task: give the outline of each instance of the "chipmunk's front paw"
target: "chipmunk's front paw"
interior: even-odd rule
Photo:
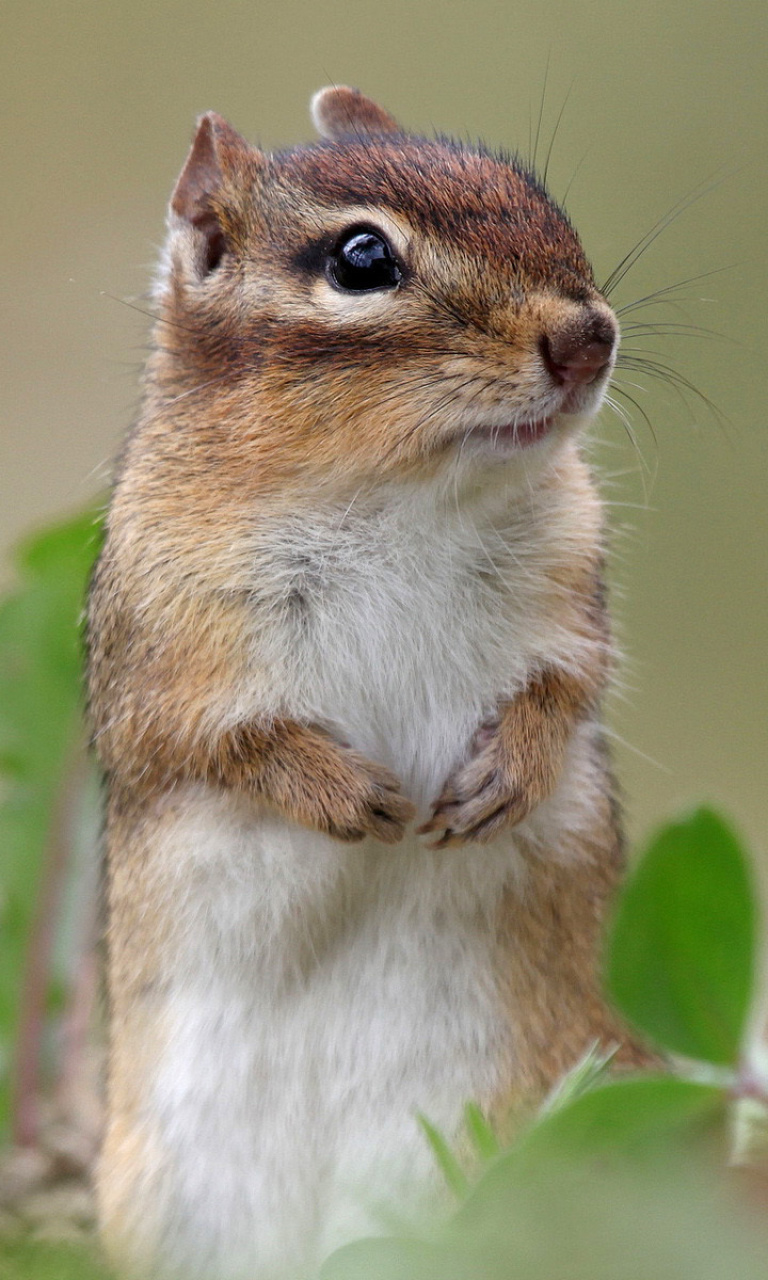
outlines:
[[[287,725],[275,737],[275,746],[262,769],[261,784],[263,792],[294,820],[343,841],[358,841],[370,835],[386,843],[395,843],[402,838],[406,825],[414,816],[414,805],[401,793],[399,780],[387,769],[338,741],[319,727]]]
[[[406,825],[414,818],[415,806],[401,793],[399,780],[385,768],[348,749],[341,749],[343,753],[343,766],[337,774],[324,818],[317,824],[338,840],[357,841],[371,835],[385,843],[396,843],[402,839]]]
[[[450,776],[434,807],[432,817],[418,829],[421,834],[433,834],[437,837],[430,847],[439,848],[472,841],[487,842],[497,835],[502,828],[519,823],[540,800],[547,789],[524,768],[498,723],[482,725],[475,736],[469,761]]]
[[[357,841],[371,835],[386,843],[395,843],[402,838],[407,824],[414,816],[414,805],[401,793],[399,779],[387,769],[339,741],[321,727],[287,721],[275,724],[267,735],[262,730],[250,751],[257,763],[257,793],[269,800],[294,821],[344,841]],[[248,742],[237,744],[247,754]]]

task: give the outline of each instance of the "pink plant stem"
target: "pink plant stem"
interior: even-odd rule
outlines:
[[[89,1041],[98,985],[98,962],[95,948],[96,916],[95,903],[91,903],[88,920],[88,930],[76,962],[76,969],[69,999],[63,1017],[60,1040],[61,1044],[57,1096],[64,1111],[69,1111],[78,1086],[83,1077],[86,1052]]]

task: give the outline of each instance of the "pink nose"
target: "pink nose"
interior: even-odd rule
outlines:
[[[540,352],[546,368],[557,385],[584,385],[594,382],[610,365],[616,340],[616,331],[613,322],[601,313],[591,312],[581,321],[542,336],[540,343]]]

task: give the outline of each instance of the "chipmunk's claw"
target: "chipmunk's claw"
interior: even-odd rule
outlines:
[[[508,758],[497,726],[483,725],[474,738],[475,752],[465,764],[450,777],[435,805],[431,818],[418,829],[420,834],[438,836],[428,847],[436,849],[472,842],[484,843],[494,838],[506,826],[513,826],[525,817],[533,805],[534,799],[519,782],[517,774]]]

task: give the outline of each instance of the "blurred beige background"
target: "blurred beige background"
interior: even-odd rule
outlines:
[[[0,541],[4,546],[30,527],[81,506],[105,485],[116,444],[134,414],[147,322],[111,295],[139,305],[161,237],[165,202],[185,154],[196,113],[214,106],[250,138],[275,146],[310,136],[305,107],[312,91],[330,81],[358,84],[416,130],[440,129],[528,151],[546,84],[539,153],[544,156],[567,95],[550,166],[550,186],[559,197],[571,182],[567,204],[601,278],[672,205],[699,186],[720,180],[655,242],[613,299],[618,305],[700,273],[716,272],[682,290],[680,305],[642,313],[649,319],[710,327],[722,338],[656,336],[645,343],[711,397],[728,420],[723,425],[700,403],[650,381],[637,395],[654,428],[633,414],[636,451],[615,415],[603,411],[597,460],[606,475],[614,533],[614,603],[626,652],[625,693],[612,707],[618,761],[633,836],[684,804],[703,798],[721,803],[765,854],[768,849],[766,708],[768,417],[766,410],[766,138],[768,134],[768,9],[763,0],[646,0],[640,5],[619,0],[476,0],[469,6],[433,0],[220,1],[216,3],[9,0],[3,10],[0,77],[5,106],[3,134],[2,457],[0,464]]]

